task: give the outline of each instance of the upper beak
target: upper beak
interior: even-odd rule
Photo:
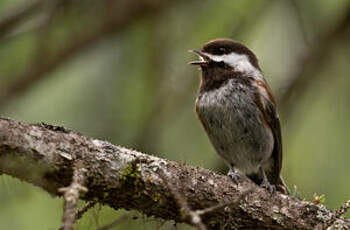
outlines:
[[[200,60],[190,62],[187,64],[196,65],[200,65],[207,64],[210,59],[204,52],[197,50],[190,50],[188,51],[196,54],[199,55],[200,59]]]

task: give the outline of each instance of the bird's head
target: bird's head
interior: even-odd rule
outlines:
[[[206,70],[215,69],[218,71],[221,69],[225,71],[232,71],[245,73],[249,73],[260,72],[260,68],[258,64],[258,60],[254,53],[244,45],[236,41],[229,39],[215,39],[205,44],[201,50],[189,50],[199,56],[199,60],[188,63],[190,64],[200,66],[202,70]]]

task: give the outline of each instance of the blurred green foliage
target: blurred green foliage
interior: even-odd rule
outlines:
[[[44,77],[0,108],[1,115],[28,122],[43,122],[61,125],[91,136],[172,160],[215,170],[222,169],[221,161],[212,148],[193,111],[193,107],[199,81],[197,70],[186,64],[195,58],[187,50],[199,47],[208,40],[220,37],[229,37],[243,42],[256,53],[266,77],[277,96],[285,89],[288,78],[300,64],[301,58],[323,34],[330,30],[341,20],[350,3],[346,0],[330,1],[265,0],[253,1],[204,0],[172,2],[158,11],[132,21],[120,31],[106,35],[70,57],[51,71],[45,73]],[[305,199],[312,200],[314,193],[327,195],[325,204],[334,210],[349,198],[350,186],[348,177],[350,173],[348,148],[350,124],[348,120],[350,113],[350,90],[349,66],[350,54],[349,35],[328,54],[326,69],[310,71],[307,91],[292,104],[292,114],[286,119],[281,114],[284,151],[283,176],[292,189],[295,184]],[[0,91],[5,89],[39,59],[39,68],[77,34],[89,30],[103,23],[104,12],[109,13],[104,7],[91,0],[68,2],[50,20],[48,26],[35,26],[41,20],[40,15],[33,19],[25,20],[19,29],[11,31],[10,35],[0,38]],[[50,196],[39,188],[2,174],[0,181],[0,229],[45,230],[58,229],[61,222],[62,200]],[[106,207],[94,207],[77,224],[77,229],[93,229],[127,213],[129,218],[114,229],[186,229],[190,227],[147,218],[135,212],[116,211]],[[26,2],[18,0],[0,0],[0,18]],[[51,8],[44,8],[40,12],[47,11]]]

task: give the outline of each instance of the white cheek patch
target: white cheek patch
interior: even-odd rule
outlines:
[[[214,55],[206,53],[205,53],[210,59],[217,62],[221,62],[222,61],[233,68],[237,71],[245,73],[252,73],[256,76],[261,76],[261,72],[257,69],[251,64],[247,55],[243,54],[232,53],[223,55]]]

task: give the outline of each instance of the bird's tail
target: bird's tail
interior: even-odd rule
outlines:
[[[278,180],[277,179],[276,187],[277,191],[279,191],[284,194],[288,195],[292,194],[290,192],[290,190],[286,184],[281,176],[280,176]]]

